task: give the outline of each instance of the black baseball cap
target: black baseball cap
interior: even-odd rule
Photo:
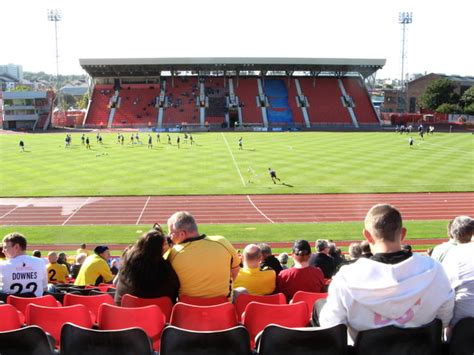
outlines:
[[[310,255],[311,253],[311,247],[308,241],[304,240],[296,240],[293,247],[293,253],[296,255],[301,256]]]
[[[106,251],[107,250],[109,250],[108,246],[96,246],[94,249],[94,253],[98,255],[99,255]]]

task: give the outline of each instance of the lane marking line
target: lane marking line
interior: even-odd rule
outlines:
[[[248,200],[257,211],[265,218],[273,224],[275,223],[275,222],[263,213],[254,203],[251,199],[249,195],[246,195],[246,196]]]
[[[148,197],[144,206],[143,207],[141,212],[136,222],[136,225],[138,225],[141,219],[148,204],[150,200],[151,196],[148,196]]]
[[[1,219],[9,215],[21,206],[22,205],[21,203],[6,213],[4,215],[0,216],[0,220]],[[32,198],[27,198],[23,204],[26,206],[27,206],[27,201],[31,199]]]
[[[78,209],[73,212],[62,224],[63,226],[78,212],[82,207],[86,205],[91,198],[92,197],[88,197],[81,205]]]

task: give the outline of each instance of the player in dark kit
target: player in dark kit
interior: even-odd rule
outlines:
[[[149,135],[148,140],[148,148],[151,148],[152,150],[153,146],[153,140],[151,135]]]
[[[23,140],[20,140],[19,143],[20,151],[24,152],[24,144]]]
[[[277,176],[275,171],[273,169],[269,168],[268,167],[269,174],[274,184],[276,184],[276,180],[281,181]]]

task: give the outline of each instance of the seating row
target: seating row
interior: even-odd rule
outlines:
[[[450,343],[444,346],[441,342],[441,322],[436,320],[422,327],[405,329],[392,326],[361,332],[353,347],[346,345],[346,325],[340,325],[330,328],[290,328],[273,324],[268,325],[258,336],[256,352],[261,355],[281,355],[285,354],[302,355],[312,354],[339,355],[353,354],[358,355],[373,355],[377,354],[398,355],[418,354],[447,355],[465,355],[472,354],[474,347],[474,338],[472,334],[474,326],[474,318],[467,318],[457,323]],[[85,354],[93,355],[154,354],[151,343],[146,333],[138,327],[118,330],[94,330],[68,323],[62,327],[60,354],[68,355]],[[173,326],[166,327],[161,336],[161,355],[199,354],[214,355],[251,355],[251,350],[248,346],[250,338],[245,327],[238,325],[231,328],[218,331],[192,331]],[[36,325],[12,331],[0,332],[0,352],[5,355],[15,354],[34,355],[54,354],[54,344],[42,329]]]

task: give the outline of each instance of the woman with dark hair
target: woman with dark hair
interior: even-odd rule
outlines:
[[[57,263],[60,264],[65,265],[69,274],[71,271],[71,266],[67,261],[67,256],[64,252],[60,252],[58,255],[58,258]]]
[[[177,297],[180,284],[177,275],[168,261],[163,258],[163,254],[169,249],[168,240],[159,225],[155,225],[154,228],[146,233],[138,240],[124,253],[121,267],[117,278],[115,300],[116,305],[120,305],[123,294],[130,294],[142,298],[155,298],[165,296],[169,297],[174,303]]]

